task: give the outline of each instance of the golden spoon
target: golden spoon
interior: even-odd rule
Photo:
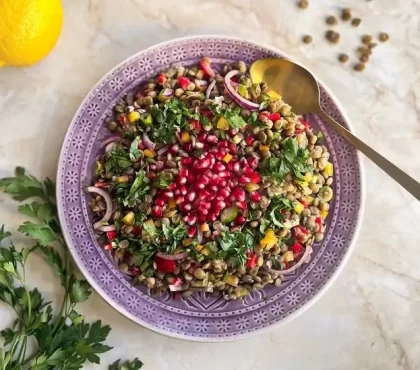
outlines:
[[[354,135],[324,112],[320,105],[320,88],[314,76],[307,70],[303,67],[288,60],[275,58],[268,58],[255,61],[251,66],[250,71],[251,78],[254,83],[265,82],[270,90],[280,94],[283,100],[293,107],[295,114],[315,113],[325,122],[357,149],[361,152],[409,192],[417,199],[420,200],[420,184]]]

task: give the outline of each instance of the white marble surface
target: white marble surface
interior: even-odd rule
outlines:
[[[0,176],[8,175],[16,165],[23,165],[36,175],[55,177],[57,159],[63,138],[74,112],[93,84],[115,64],[147,46],[175,37],[199,34],[221,34],[237,36],[281,48],[312,69],[333,91],[345,107],[359,136],[420,181],[420,71],[420,3],[415,0],[310,0],[310,10],[303,11],[296,8],[293,0],[64,0],[65,24],[59,43],[50,56],[37,66],[22,70],[7,68],[0,69]],[[235,343],[217,344],[191,343],[164,337],[137,326],[104,303],[96,294],[81,308],[89,321],[100,318],[113,327],[109,340],[115,349],[102,357],[102,365],[85,369],[105,368],[105,364],[117,358],[139,356],[146,364],[145,369],[174,370],[202,369],[333,370],[351,369],[370,370],[420,370],[420,204],[372,164],[365,160],[367,192],[365,216],[360,236],[351,259],[334,285],[316,304],[295,320],[267,334]],[[352,56],[360,34],[388,31],[392,40],[377,48],[366,72],[358,74],[336,62],[336,52],[344,51]],[[358,30],[348,25],[341,25],[342,41],[339,47],[331,47],[323,39],[325,15],[336,12],[342,6],[350,6],[364,21]],[[60,291],[50,271],[40,267],[43,262],[35,258],[31,266],[30,280],[51,298],[59,297]],[[0,194],[0,223],[6,223],[14,230],[22,219],[16,215],[16,205]],[[10,321],[13,314],[0,305],[0,328]],[[300,38],[307,33],[314,37],[314,43],[308,46],[301,43]]]

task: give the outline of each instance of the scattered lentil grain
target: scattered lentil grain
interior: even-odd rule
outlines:
[[[329,25],[336,25],[338,22],[336,17],[334,16],[328,16],[326,19],[326,23]]]
[[[298,3],[298,7],[304,9],[306,9],[309,5],[309,1],[307,0],[300,0]]]
[[[367,53],[365,53],[361,55],[359,59],[361,63],[367,63],[369,60],[369,54]]]
[[[361,19],[359,18],[354,18],[351,23],[354,27],[358,27],[361,23]]]
[[[334,44],[337,44],[339,42],[340,38],[340,34],[332,30],[328,30],[326,33],[326,39],[330,42]]]
[[[346,54],[340,54],[338,58],[338,59],[341,63],[345,63],[349,60],[349,56]]]
[[[303,40],[303,42],[307,44],[311,43],[313,39],[312,36],[308,35],[304,36],[302,40]]]
[[[368,35],[363,35],[362,37],[362,41],[365,45],[369,45],[372,41],[372,36]]]
[[[384,42],[388,41],[389,39],[389,35],[387,33],[383,32],[382,31],[379,35],[379,41]]]
[[[351,13],[351,9],[347,8],[345,8],[342,10],[341,19],[345,21],[349,21],[352,18]]]
[[[365,68],[365,64],[361,63],[358,63],[354,65],[353,69],[356,71],[360,72],[364,70]]]

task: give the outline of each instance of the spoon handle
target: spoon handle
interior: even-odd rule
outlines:
[[[404,188],[418,200],[420,200],[420,183],[408,175],[365,143],[358,138],[328,115],[321,109],[315,113],[338,133],[379,167]]]

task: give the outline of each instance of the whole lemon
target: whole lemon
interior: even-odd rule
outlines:
[[[63,17],[63,10],[60,0],[0,0],[0,67],[4,65],[19,66],[27,66],[35,63],[39,61],[47,55],[55,45],[59,36],[62,27]]]

